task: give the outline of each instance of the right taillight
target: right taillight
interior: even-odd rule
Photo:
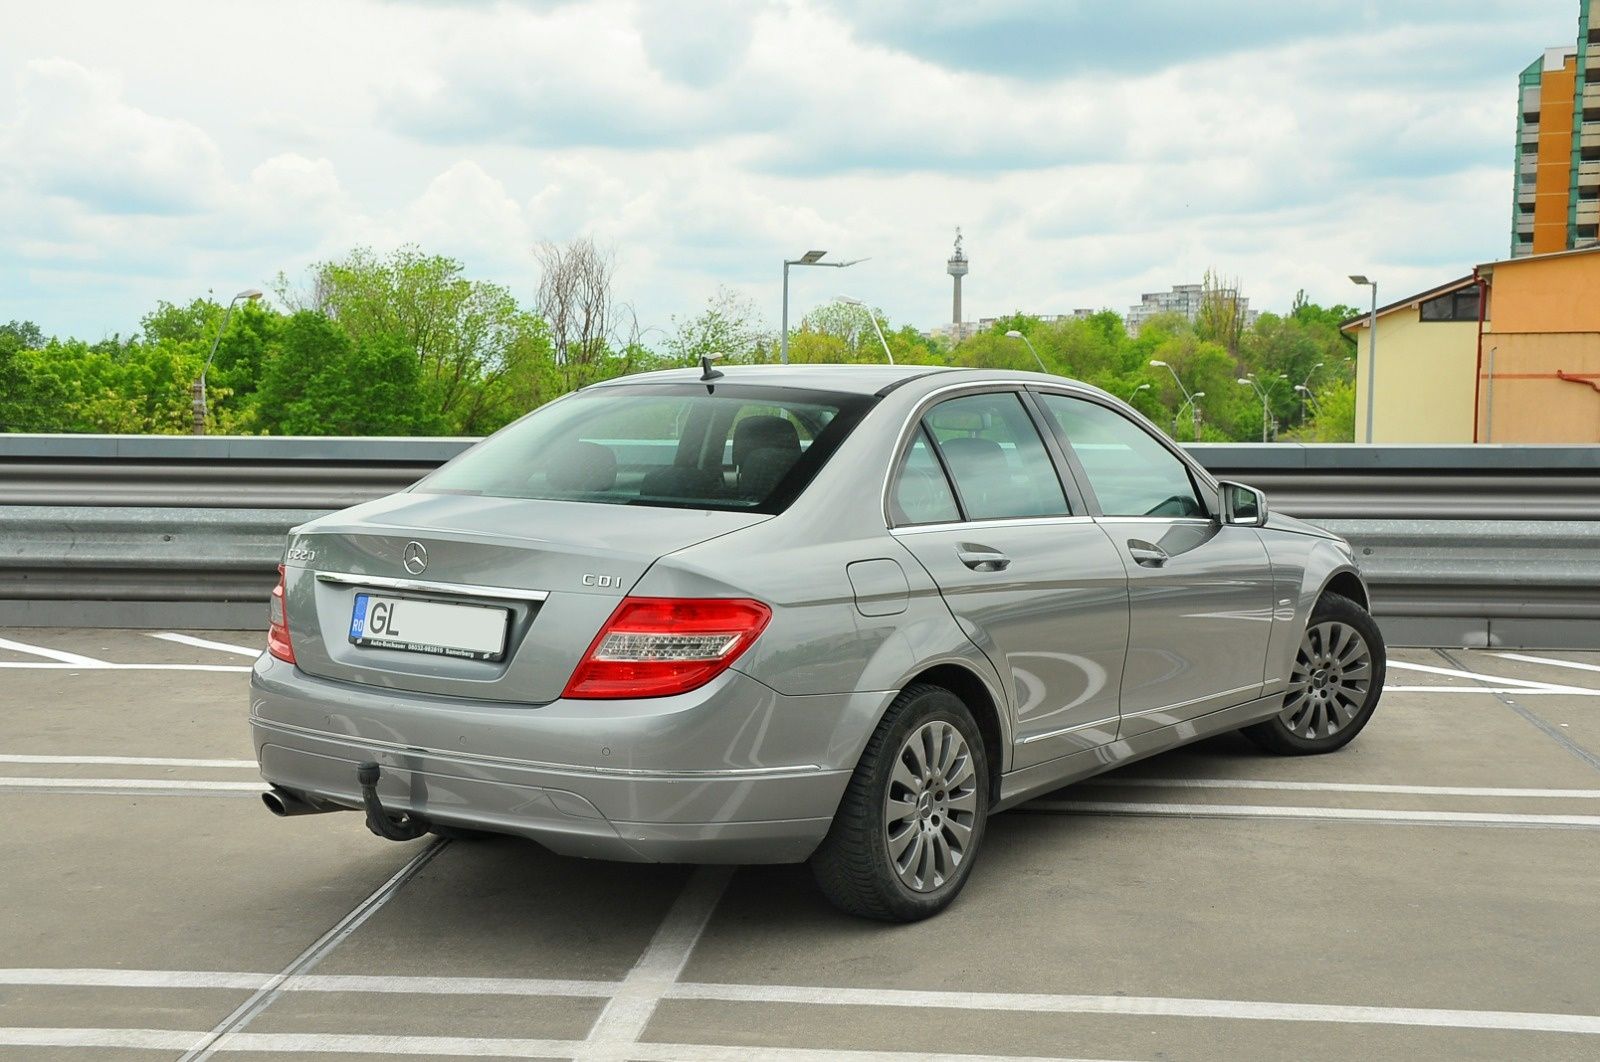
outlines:
[[[278,581],[271,593],[269,603],[268,651],[273,657],[292,664],[295,660],[287,618],[285,587],[285,566],[280,564],[278,568]]]
[[[757,638],[772,617],[768,605],[749,599],[628,598],[624,599],[600,631],[572,675],[562,695],[567,698],[594,699],[657,697],[684,693],[700,687],[727,669]]]

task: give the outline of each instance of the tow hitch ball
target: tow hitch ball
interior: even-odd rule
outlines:
[[[407,813],[392,815],[383,808],[376,789],[380,774],[380,766],[375,762],[364,762],[357,766],[357,778],[365,811],[367,827],[376,835],[394,841],[407,841],[415,839],[429,832],[429,828],[423,820]]]

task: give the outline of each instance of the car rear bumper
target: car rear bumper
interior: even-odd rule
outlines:
[[[264,654],[251,674],[251,724],[263,778],[310,801],[360,807],[355,765],[370,760],[383,768],[378,791],[384,806],[445,825],[522,835],[562,854],[630,861],[729,863],[795,862],[807,858],[823,838],[866,737],[892,693],[788,698],[735,671],[691,695],[638,701],[560,702],[538,707],[469,702],[318,679]]]

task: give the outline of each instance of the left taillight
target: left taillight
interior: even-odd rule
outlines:
[[[667,696],[695,690],[723,672],[755,641],[772,617],[770,607],[751,599],[686,599],[626,597],[601,629],[570,678],[562,697],[582,699],[607,699]]]
[[[278,568],[278,581],[271,593],[269,603],[268,651],[273,657],[292,664],[295,660],[288,623],[285,588],[285,566],[280,564]]]

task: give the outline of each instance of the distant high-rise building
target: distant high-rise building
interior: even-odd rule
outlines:
[[[1592,244],[1600,237],[1600,0],[1579,0],[1578,34],[1574,44],[1549,49],[1522,72],[1519,83],[1514,206],[1511,253],[1514,257],[1562,251]]]
[[[1130,307],[1125,319],[1126,330],[1130,336],[1136,337],[1145,322],[1158,314],[1177,313],[1192,323],[1198,319],[1205,301],[1205,290],[1202,284],[1175,285],[1169,292],[1144,293],[1139,304]],[[1233,300],[1237,304],[1243,325],[1247,329],[1253,326],[1258,314],[1249,308],[1249,299],[1241,296],[1233,288],[1222,288],[1217,293],[1220,298]]]

